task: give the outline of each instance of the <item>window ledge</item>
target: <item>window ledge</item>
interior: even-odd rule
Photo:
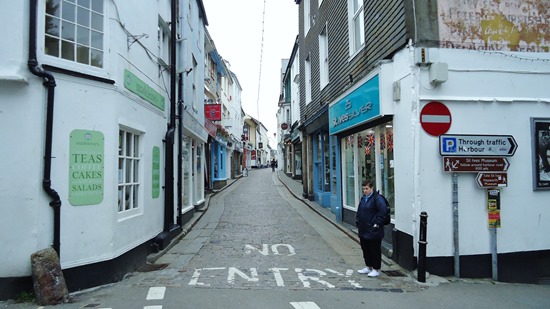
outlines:
[[[15,82],[21,83],[28,84],[28,80],[25,76],[19,75],[0,74],[0,81]]]

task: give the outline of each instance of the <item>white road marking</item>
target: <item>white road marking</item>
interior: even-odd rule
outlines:
[[[276,282],[278,287],[284,287],[284,281],[280,271],[283,270],[288,270],[288,268],[270,268],[269,270],[273,271]]]
[[[251,277],[250,275],[250,277],[243,272],[238,269],[234,267],[230,267],[228,271],[228,275],[227,280],[229,284],[235,284],[235,275],[237,275],[242,278],[247,280],[249,282],[258,282],[259,280],[257,270],[254,268],[250,268]]]
[[[320,309],[320,307],[315,304],[317,303],[311,302],[291,302],[290,304],[296,309]]]
[[[335,286],[326,281],[325,281],[319,278],[327,275],[326,274],[326,273],[322,271],[313,269],[305,269],[306,272],[310,273],[314,272],[319,274],[319,277],[312,276],[303,274],[301,269],[296,267],[295,272],[297,273],[298,277],[302,282],[302,283],[305,288],[309,288],[311,285],[309,281],[314,281],[324,285],[330,288],[335,288]]]
[[[285,273],[289,268],[269,268],[268,270],[272,272],[273,276],[278,287],[285,287],[284,275],[288,276],[297,275],[304,288],[311,288],[311,282],[323,285],[329,288],[335,288],[337,287],[329,282],[332,279],[338,280],[338,278],[327,278],[327,273],[333,274],[347,281],[350,286],[354,288],[364,288],[356,280],[354,276],[354,270],[348,269],[344,272],[326,268],[325,271],[314,269],[307,269],[295,268],[293,273]],[[231,285],[237,284],[237,278],[246,280],[250,283],[255,282],[258,286],[262,285],[262,280],[268,280],[264,273],[260,274],[256,268],[251,268],[245,271],[234,267],[214,267],[212,268],[199,268],[195,270],[188,284],[190,286],[200,286],[209,287],[216,283],[216,277],[223,274],[222,272],[227,272],[227,283]],[[198,281],[201,279],[207,282]]]
[[[160,305],[157,305],[153,306],[145,306],[144,309],[160,309],[164,308]]]
[[[165,291],[166,291],[166,287],[151,287],[148,292],[146,299],[147,300],[160,300],[164,299]]]

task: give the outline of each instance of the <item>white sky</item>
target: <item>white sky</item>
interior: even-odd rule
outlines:
[[[281,61],[290,57],[298,31],[298,6],[294,0],[266,0],[265,13],[263,53],[261,75],[261,81],[258,101],[258,90],[260,78],[260,61],[262,34],[262,20],[264,0],[203,0],[209,25],[207,28],[220,55],[230,63],[230,68],[237,76],[242,88],[242,107],[246,113],[260,120],[268,130],[268,136],[271,140],[270,145],[274,146],[273,135],[276,131],[276,118],[277,106],[280,93],[280,83]]]

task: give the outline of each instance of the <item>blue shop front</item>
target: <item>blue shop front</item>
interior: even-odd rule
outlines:
[[[362,182],[366,180],[372,180],[379,191],[386,196],[392,205],[394,201],[394,186],[393,177],[394,173],[393,154],[393,116],[381,114],[380,87],[380,77],[378,72],[374,72],[358,83],[338,99],[329,105],[329,127],[331,156],[335,161],[334,173],[335,189],[331,197],[331,209],[336,215],[338,220],[354,225],[357,207],[362,195]]]

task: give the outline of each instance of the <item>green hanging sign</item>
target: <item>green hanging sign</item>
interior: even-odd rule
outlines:
[[[69,203],[75,206],[100,204],[104,196],[104,137],[103,132],[86,130],[73,130],[70,135],[69,170]]]
[[[127,89],[150,103],[154,106],[158,108],[163,111],[165,110],[165,100],[163,96],[137,77],[137,76],[130,72],[129,70],[125,69],[124,72],[124,85]]]

